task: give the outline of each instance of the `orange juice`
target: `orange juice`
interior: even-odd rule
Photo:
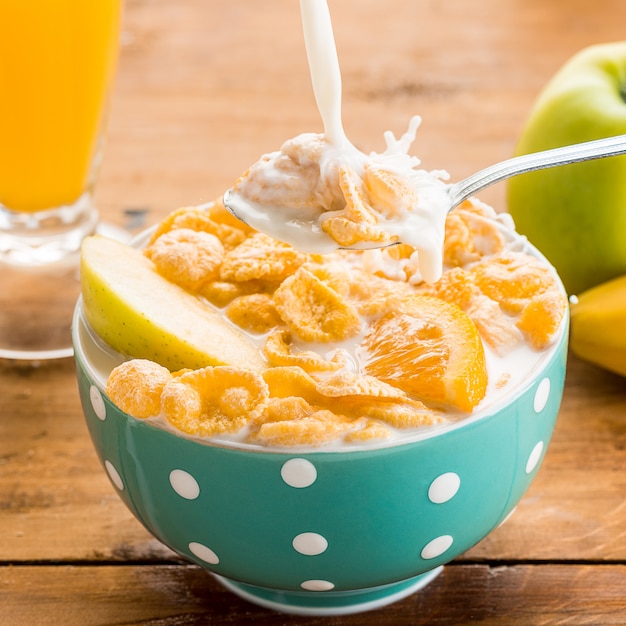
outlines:
[[[14,211],[36,211],[72,204],[90,187],[97,158],[104,114],[115,70],[119,40],[121,0],[0,0],[0,205]]]

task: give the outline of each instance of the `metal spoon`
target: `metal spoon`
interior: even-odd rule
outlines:
[[[512,158],[487,167],[456,183],[450,185],[448,191],[450,197],[451,209],[481,190],[498,182],[523,173],[589,160],[626,154],[626,135],[618,135],[612,137],[580,143],[558,148],[528,154]]]
[[[447,192],[449,199],[449,211],[484,188],[511,177],[532,171],[589,160],[626,154],[626,134],[576,144],[515,157],[487,167],[458,182],[448,185]],[[289,225],[308,232],[301,234],[311,238],[328,240],[329,236],[311,222],[303,221]],[[225,207],[236,217],[246,223],[246,216],[232,207],[231,196],[232,190],[228,190],[224,195],[223,200]],[[370,248],[380,247],[380,244],[372,242]],[[259,223],[249,224],[260,230]],[[360,244],[358,248],[362,249],[367,246]],[[271,226],[271,219],[265,223]],[[266,212],[271,215],[271,208]],[[272,231],[266,234],[273,235]]]

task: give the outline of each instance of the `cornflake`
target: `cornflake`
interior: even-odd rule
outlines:
[[[174,378],[169,370],[162,366],[149,360],[141,359],[135,359],[123,363],[112,370],[107,381],[106,392],[113,403],[126,413],[140,419],[157,416],[161,409],[161,393],[166,384]]]
[[[346,413],[370,417],[373,420],[377,420],[395,428],[403,429],[434,425],[443,421],[442,414],[425,406],[422,402],[405,398],[403,402],[400,398],[396,401],[386,401],[368,398],[356,398],[352,397],[346,399]]]
[[[496,220],[496,213],[488,206],[474,199],[469,199],[450,212],[446,220],[446,225],[444,245],[444,264],[451,267],[462,266],[475,262],[485,256],[502,252],[505,247],[505,239]]]
[[[221,242],[215,235],[202,231],[197,231],[186,228],[180,228],[165,233],[156,239],[145,251],[146,256],[151,259],[159,273],[172,282],[192,291],[198,291],[202,285],[213,280],[218,276],[220,266],[224,256],[224,248]]]
[[[220,276],[221,280],[242,282],[257,279],[268,281],[281,281],[295,272],[306,259],[306,255],[296,250],[290,245],[277,241],[266,235],[259,233],[254,233],[238,246],[226,254],[220,270]]]
[[[254,419],[254,425],[260,425],[266,423],[299,419],[311,415],[315,410],[304,398],[296,396],[289,396],[287,397],[272,397],[267,400],[262,409]]]
[[[503,309],[513,314],[520,313],[532,298],[549,290],[558,290],[556,280],[550,270],[533,257],[527,254],[520,252],[507,251],[499,255],[485,259],[473,266],[470,270],[473,279],[483,293],[500,304]]]
[[[265,370],[262,375],[268,387],[271,396],[281,398],[290,397],[294,396],[303,398],[308,402],[312,404],[320,404],[322,401],[322,396],[317,392],[315,380],[302,368],[298,366],[277,366]]]
[[[236,282],[216,280],[203,284],[197,292],[203,297],[218,308],[227,307],[236,297],[258,293],[265,293],[273,290],[272,285],[259,280],[255,280]]]
[[[163,413],[168,422],[185,433],[206,437],[239,431],[261,410],[269,395],[267,386],[260,375],[252,371],[226,366],[211,366],[201,369],[188,372],[172,380],[164,386],[161,396],[161,402]]]
[[[369,317],[383,314],[397,305],[398,300],[408,294],[413,292],[413,288],[405,282],[404,273],[401,280],[388,278],[377,274],[377,267],[371,266],[367,270],[365,259],[371,259],[373,252],[380,253],[396,249],[401,246],[395,246],[382,250],[369,250],[359,254],[363,267],[351,267],[346,270],[346,260],[356,253],[336,252],[333,257],[325,261],[311,262],[304,264],[303,268],[310,272],[335,291],[343,299],[353,305],[360,315]]]
[[[360,443],[384,440],[390,438],[393,433],[392,429],[388,426],[378,421],[369,419],[358,420],[360,428],[352,430],[346,433],[344,438],[347,443]]]
[[[224,213],[228,213],[221,203],[215,202],[207,209],[195,207],[184,207],[177,210],[172,213],[158,225],[151,238],[149,244],[150,245],[165,233],[182,228],[210,233],[218,238],[226,249],[230,249],[242,243],[250,232],[254,232],[248,226],[233,217],[230,221]]]
[[[319,446],[337,439],[342,435],[354,429],[356,425],[353,421],[327,410],[321,409],[308,416],[299,419],[265,423],[250,438],[253,442],[276,446],[296,446],[300,445],[313,446]]]
[[[516,327],[514,319],[502,310],[498,302],[491,299],[483,293],[475,282],[471,273],[461,267],[454,267],[443,274],[441,280],[434,285],[421,287],[422,291],[429,292],[444,300],[455,304],[465,311],[476,325],[482,337],[494,350],[498,355],[504,355],[522,342],[523,338],[521,333]]]
[[[383,245],[396,241],[397,237],[391,235],[377,226],[379,221],[375,211],[368,202],[363,185],[358,175],[349,168],[341,167],[339,174],[339,184],[346,204],[344,209],[334,211],[328,216],[322,216],[321,223],[322,230],[341,246],[350,247],[363,242],[375,242]]]
[[[316,385],[316,391],[322,395],[328,397],[333,398],[349,396],[364,396],[373,399],[377,399],[381,398],[390,399],[407,398],[406,394],[398,388],[390,385],[372,376],[355,374],[351,372],[341,372],[321,379]]]
[[[348,282],[348,299],[355,307],[361,316],[380,316],[397,307],[402,298],[413,292],[412,288],[408,283],[396,281],[370,274],[362,270],[354,270],[350,275]]]
[[[315,352],[308,350],[294,350],[291,333],[288,329],[276,329],[267,336],[263,349],[265,355],[272,366],[298,366],[308,372],[336,371],[345,367],[347,359],[344,350],[335,350],[330,359],[325,359]]]
[[[291,331],[304,341],[317,342],[335,342],[342,341],[357,334],[360,330],[361,320],[356,309],[340,297],[338,293],[305,268],[301,268],[293,275],[286,279],[274,293],[274,303],[281,317],[289,327]]]
[[[566,313],[567,305],[560,296],[560,293],[550,290],[536,296],[524,307],[516,325],[524,334],[533,348],[540,350],[546,348],[550,343]]]
[[[265,333],[277,326],[281,323],[281,319],[274,305],[271,295],[264,293],[253,293],[249,295],[242,295],[234,299],[227,307],[225,312],[227,317],[234,323],[246,330],[256,333]]]
[[[417,205],[419,201],[415,187],[407,180],[389,171],[376,166],[367,161],[364,168],[364,181],[372,207],[386,218],[391,219],[401,211],[408,210]]]

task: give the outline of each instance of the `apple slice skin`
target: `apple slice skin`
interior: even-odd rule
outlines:
[[[105,237],[94,236],[84,239],[81,254],[81,290],[85,317],[95,332],[115,350],[129,357],[150,359],[174,371],[186,368],[194,369],[211,365],[230,365],[261,370],[266,366],[258,346],[195,296],[159,275],[151,262],[138,250]]]
[[[556,268],[570,294],[577,294],[597,284],[626,273],[626,198],[626,156],[620,156],[533,172],[509,179],[507,186],[508,209],[514,219],[517,229],[542,251]],[[626,133],[626,104],[624,96],[626,81],[626,42],[592,46],[581,51],[573,57],[558,71],[539,96],[522,131],[515,153],[522,154],[589,140]]]

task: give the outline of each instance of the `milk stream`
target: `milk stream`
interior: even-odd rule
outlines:
[[[342,97],[342,83],[340,69],[329,9],[326,0],[300,0],[300,6],[305,45],[315,99],[323,122],[325,136],[332,145],[340,147],[348,141],[343,129],[341,109]]]

